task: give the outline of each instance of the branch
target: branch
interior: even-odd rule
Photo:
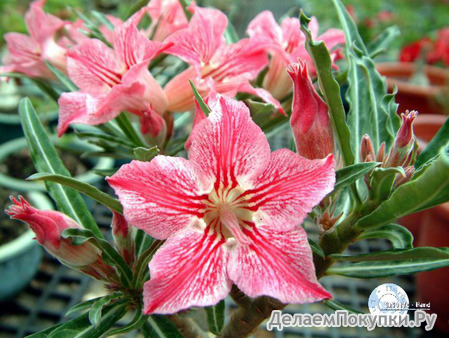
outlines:
[[[183,317],[177,314],[172,315],[168,315],[167,317],[177,328],[183,337],[188,338],[207,338],[208,336],[192,319]]]

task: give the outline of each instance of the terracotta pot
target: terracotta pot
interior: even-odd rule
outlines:
[[[440,67],[430,66],[425,66],[424,70],[431,86],[421,86],[407,82],[415,72],[417,67],[415,63],[397,62],[390,63],[380,63],[376,65],[378,72],[386,77],[389,91],[393,91],[394,86],[398,87],[398,92],[396,96],[396,101],[399,105],[399,112],[403,112],[406,110],[416,110],[421,114],[449,114],[449,106],[447,101],[444,103],[449,92],[449,71]]]

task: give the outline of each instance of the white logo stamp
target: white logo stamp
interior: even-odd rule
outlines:
[[[399,286],[395,284],[391,283],[388,283],[377,286],[370,295],[368,305],[371,315],[406,316],[409,308],[409,299],[405,291]]]

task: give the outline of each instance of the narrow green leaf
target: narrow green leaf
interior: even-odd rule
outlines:
[[[210,114],[211,110],[210,109],[205,103],[203,99],[199,93],[195,86],[191,80],[189,80],[195,98],[206,117]]]
[[[385,29],[382,33],[378,35],[376,39],[371,42],[367,45],[368,52],[371,58],[375,59],[374,58],[387,50],[400,34],[400,30],[399,30],[398,26],[392,26]]]
[[[77,130],[76,134],[80,139],[84,139],[88,138],[99,139],[115,144],[121,145],[132,149],[134,146],[134,144],[123,138],[123,136],[120,137],[108,134],[99,133],[91,132],[78,132]]]
[[[78,88],[65,74],[55,67],[49,62],[45,60],[45,63],[48,68],[67,89],[68,91],[73,92],[77,90],[78,90]]]
[[[339,310],[345,310],[349,312],[350,313],[356,314],[360,314],[364,313],[359,310],[354,309],[340,302],[333,299],[331,300],[327,300],[323,302],[326,306],[336,311]]]
[[[145,338],[182,338],[182,336],[177,329],[175,325],[162,315],[153,315],[149,317],[147,321],[142,328],[143,334]]]
[[[226,29],[224,35],[228,44],[232,44],[237,42],[239,41],[239,37],[236,30],[234,26],[231,22],[228,22],[227,28]]]
[[[394,249],[409,249],[413,248],[413,236],[409,230],[402,226],[394,223],[383,227],[376,229],[369,230],[362,233],[358,238],[359,240],[370,239],[384,238],[388,240],[392,243]]]
[[[208,325],[210,332],[218,336],[223,328],[224,324],[225,310],[225,301],[221,300],[219,303],[214,306],[206,307],[204,308],[206,312]]]
[[[313,252],[324,259],[325,258],[325,254],[323,250],[319,245],[319,244],[314,241],[310,239],[308,239],[308,242]]]
[[[447,146],[449,142],[449,119],[448,117],[443,125],[437,133],[428,144],[425,149],[421,152],[417,158],[414,166],[417,168],[421,167],[425,163],[436,156],[437,156],[441,148]]]
[[[188,6],[190,5],[190,1],[188,0],[179,0],[180,3],[188,21],[192,18],[193,14],[188,10]]]
[[[58,183],[64,186],[72,188],[80,192],[113,210],[119,213],[123,214],[123,208],[119,201],[104,192],[93,186],[87,183],[82,182],[76,179],[61,175],[57,174],[53,174],[43,172],[32,175],[26,179],[32,181],[40,180]]]
[[[65,315],[65,317],[67,317],[76,312],[82,311],[85,310],[90,309],[93,303],[94,303],[102,297],[97,297],[83,302],[75,305],[68,310]]]
[[[120,168],[113,168],[111,169],[96,169],[92,170],[92,172],[100,176],[111,176],[115,174],[119,169]]]
[[[23,128],[35,167],[40,172],[46,172],[70,177],[69,171],[65,168],[41,123],[29,99],[26,98],[21,100],[19,107],[19,112],[21,119]],[[59,210],[63,212],[85,228],[91,230],[98,238],[104,238],[91,214],[87,208],[80,194],[74,190],[54,183],[46,183],[47,189],[52,197],[55,201]]]
[[[415,174],[416,178],[414,178],[410,181],[399,186],[391,195],[389,199],[385,201],[376,209],[370,214],[360,219],[355,225],[356,228],[362,229],[378,227],[394,222],[396,219],[427,207],[433,206],[437,197],[437,203],[442,203],[449,200],[449,157],[442,149],[438,158],[433,161],[426,167],[422,169],[422,173]]]
[[[113,293],[115,294],[110,294],[99,298],[98,300],[93,303],[90,310],[88,314],[89,321],[96,327],[97,327],[100,320],[102,316],[102,312],[105,306],[109,304],[112,300],[120,296],[122,294],[120,293]]]
[[[350,185],[358,180],[375,168],[381,164],[378,162],[367,162],[363,163],[359,163],[344,167],[336,171],[336,185],[335,183],[334,191]]]
[[[51,99],[57,103],[60,96],[60,93],[53,88],[48,81],[46,81],[36,78],[31,78],[31,81],[35,83],[44,94],[45,94]]]
[[[372,173],[370,182],[371,190],[371,198],[376,201],[381,201],[385,200],[389,197],[392,190],[394,182],[398,174],[404,176],[405,176],[404,168],[400,167],[390,167],[388,168],[375,168]]]
[[[449,248],[420,247],[415,249],[382,252],[371,254],[366,254],[354,256],[348,256],[332,255],[332,258],[339,260],[357,262],[347,264],[329,269],[327,274],[334,275],[339,275],[358,278],[374,278],[409,274],[436,269],[449,266]]]
[[[99,22],[103,24],[110,30],[114,30],[115,27],[114,26],[106,16],[106,15],[100,12],[96,11],[91,11],[92,16],[96,18]]]
[[[354,154],[351,149],[350,140],[351,138],[349,129],[346,123],[345,111],[343,105],[340,94],[340,88],[332,73],[332,61],[328,50],[323,41],[315,42],[308,27],[309,19],[301,11],[301,29],[306,37],[306,48],[314,63],[317,70],[318,81],[322,92],[329,109],[330,116],[336,135],[341,154],[345,165],[350,165],[354,163]]]
[[[124,326],[119,328],[113,329],[107,332],[106,336],[112,336],[122,334],[139,329],[146,322],[148,318],[148,316],[144,316],[142,313],[142,309],[138,308],[135,313],[135,315],[131,322],[130,322]]]
[[[156,156],[160,153],[160,152],[157,146],[155,146],[151,148],[140,147],[136,148],[133,149],[133,152],[137,160],[142,161],[150,161]]]
[[[125,113],[122,112],[115,120],[122,131],[126,136],[131,143],[133,143],[135,147],[145,147],[145,145],[142,141],[138,134],[136,132],[133,126],[129,120]]]

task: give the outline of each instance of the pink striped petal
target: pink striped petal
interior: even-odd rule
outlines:
[[[109,184],[113,187],[124,208],[124,214],[128,222],[134,226],[142,229],[152,236],[159,239],[165,239],[174,233],[185,228],[194,222],[197,217],[201,218],[204,213],[204,196],[203,183],[198,177],[196,169],[192,163],[182,158],[176,158],[161,155],[156,157],[150,162],[133,161],[129,164],[122,166],[118,172],[108,179]]]
[[[83,42],[79,45],[73,48],[68,54],[68,70],[70,78],[82,91],[95,95],[104,93],[114,86],[121,82],[121,75],[125,69],[125,65],[121,63],[116,54],[113,50],[100,41],[95,39],[90,39]]]
[[[235,283],[237,287],[250,297],[267,296],[273,297],[284,303],[310,303],[333,297],[318,283],[315,273],[311,250],[307,240],[307,235],[301,227],[297,227],[289,231],[281,232],[254,227],[250,230],[243,230],[252,244],[244,245],[238,245],[231,250],[228,265],[229,278]]]
[[[185,61],[196,67],[197,71],[201,73],[202,64],[207,64],[225,42],[224,33],[228,23],[226,15],[218,10],[193,6],[194,14],[189,24],[188,28],[177,31],[167,38],[165,41],[175,43],[172,47],[168,49],[168,53],[179,57]]]
[[[41,0],[37,0],[31,3],[30,8],[25,15],[25,22],[28,30],[33,39],[39,43],[44,44],[47,39],[53,39],[56,32],[64,26],[65,22],[57,17],[50,14],[46,13],[42,10],[45,1]]]
[[[282,30],[276,21],[271,11],[264,11],[259,14],[249,23],[248,27],[247,32],[250,37],[259,36],[264,36],[270,39],[274,42],[278,44],[282,44]]]
[[[268,166],[254,181],[254,188],[247,191],[249,208],[255,212],[254,217],[258,225],[279,231],[284,230],[289,230],[299,225],[316,204],[320,202],[333,188],[335,183],[334,162],[332,154],[323,160],[309,160],[287,149],[281,149],[272,153]]]
[[[247,182],[254,178],[264,170],[270,158],[270,148],[264,133],[251,119],[248,108],[241,102],[221,97],[213,108],[208,118],[200,122],[192,132],[191,143],[189,150],[189,159],[197,165],[202,175],[211,181],[215,180],[216,187],[222,183],[226,186],[239,184],[243,187],[247,186]]]
[[[227,254],[223,248],[223,240],[219,241],[215,234],[209,235],[207,231],[196,228],[191,228],[171,236],[157,252],[149,264],[151,279],[144,285],[144,314],[150,314],[154,313],[165,314],[174,313],[193,306],[209,306],[214,305],[227,296],[232,284],[227,276],[226,268],[228,259]]]

